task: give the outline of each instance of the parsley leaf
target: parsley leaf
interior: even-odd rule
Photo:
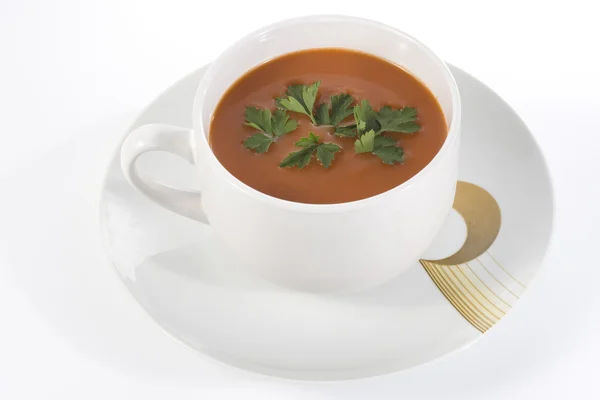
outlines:
[[[403,163],[403,158],[404,152],[401,147],[393,146],[385,147],[378,149],[373,150],[373,154],[380,158],[385,164],[389,164],[391,165],[395,163]]]
[[[329,107],[327,103],[321,103],[317,109],[317,112],[315,117],[317,125],[332,125],[331,120],[329,114]]]
[[[373,110],[368,100],[364,99],[358,105],[354,107],[354,115],[358,133],[362,134],[370,130],[374,130],[377,136],[384,132],[390,132],[413,133],[418,132],[421,128],[416,121],[417,112],[416,108],[410,107],[406,107],[399,109],[394,109],[389,106],[384,106],[377,113]]]
[[[344,137],[356,137],[358,134],[357,130],[357,126],[354,124],[350,125],[344,126],[339,126],[335,128],[334,134],[337,136]]]
[[[397,140],[387,136],[379,135],[381,136],[376,136],[374,140],[374,149],[377,149],[385,147],[394,146],[397,144]]]
[[[254,107],[247,107],[245,114],[246,120],[245,125],[263,132],[252,135],[243,141],[243,145],[250,150],[254,150],[258,153],[262,153],[266,152],[277,137],[284,135],[295,130],[298,126],[298,122],[290,119],[287,113],[283,110],[276,110],[274,114],[268,109],[262,109]]]
[[[256,107],[247,107],[245,111],[245,118],[246,120],[245,125],[253,128],[270,135],[272,134],[272,130],[271,121],[272,117],[271,110],[267,109],[260,109]]]
[[[310,161],[315,148],[311,146],[296,152],[292,152],[278,165],[282,168],[292,167],[296,166],[300,169],[304,168]]]
[[[271,122],[272,129],[272,133],[277,137],[282,136],[295,130],[298,126],[298,121],[294,120],[290,120],[289,115],[283,110],[277,109],[274,113]]]
[[[417,112],[415,108],[407,107],[400,109],[394,109],[388,106],[382,107],[379,112],[375,112],[367,100],[363,99],[358,105],[354,107],[354,114],[356,125],[356,134],[358,137],[355,142],[355,153],[366,153],[370,152],[378,157],[386,164],[403,163],[404,150],[398,146],[396,140],[382,135],[383,132],[392,132],[413,133],[418,131],[422,128],[416,123],[416,118]],[[350,127],[343,129],[336,129],[336,135],[349,137],[353,132]]]
[[[417,113],[416,108],[409,107],[405,107],[401,109],[393,109],[388,106],[383,106],[380,110],[376,118],[381,126],[380,131],[410,133],[414,133],[420,130],[422,128],[415,122]]]
[[[386,164],[403,163],[403,158],[404,152],[402,148],[397,146],[397,141],[390,137],[381,135],[375,137],[374,142],[374,148],[372,153],[378,157]]]
[[[276,99],[277,108],[278,107],[282,109],[305,114],[311,119],[312,123],[316,125],[316,121],[313,115],[313,110],[320,84],[320,81],[316,81],[311,85],[289,85],[285,96]]]
[[[330,101],[331,105],[331,110],[329,109],[329,105],[326,103],[322,103],[319,107],[317,113],[316,121],[318,125],[330,125],[337,126],[347,117],[353,113],[351,106],[353,99],[351,95],[343,93],[331,97]]]
[[[243,141],[243,145],[248,149],[257,151],[255,153],[263,153],[267,151],[274,140],[272,137],[265,135],[261,133],[257,133],[249,137]]]
[[[374,151],[375,130],[370,130],[364,134],[359,137],[355,142],[355,153],[366,153]]]
[[[338,145],[331,143],[323,143],[318,145],[316,155],[318,161],[327,169],[329,168],[337,152],[341,151],[341,149]]]
[[[354,107],[353,112],[358,133],[362,135],[366,132],[373,130],[376,134],[380,131],[380,126],[376,119],[376,114],[373,110],[368,100],[364,99]]]
[[[273,115],[269,109],[262,109],[254,107],[247,107],[245,114],[246,120],[245,125],[258,130],[269,136],[281,136],[290,132],[296,129],[298,125],[298,122],[294,120],[290,120],[289,115],[283,110],[276,110]]]
[[[306,148],[314,146],[319,144],[319,137],[312,132],[309,132],[309,136],[305,138],[299,138],[301,139],[294,144],[298,147]]]
[[[331,124],[335,126],[339,125],[345,118],[353,114],[353,109],[350,107],[354,99],[351,95],[343,93],[336,96],[331,96]]]
[[[372,129],[358,138],[355,142],[355,153],[371,153],[377,156],[386,164],[403,163],[403,148],[397,146],[397,141],[393,138],[381,135],[377,136]]]
[[[281,168],[292,167],[296,166],[301,169],[308,165],[311,160],[314,153],[316,152],[316,158],[325,168],[329,168],[337,152],[341,151],[341,149],[338,145],[331,143],[321,143],[319,137],[310,131],[308,138],[302,138],[295,143],[296,147],[301,147],[302,149],[298,151],[290,153],[279,165]]]

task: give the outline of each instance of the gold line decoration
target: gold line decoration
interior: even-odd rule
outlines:
[[[467,229],[467,236],[461,248],[455,253],[443,259],[437,260],[419,260],[429,276],[440,291],[461,315],[475,328],[483,333],[489,329],[510,310],[519,297],[509,286],[515,288],[515,284],[526,287],[506,270],[488,251],[499,234],[501,223],[501,214],[499,205],[491,194],[481,187],[471,183],[458,181],[453,207],[464,219]],[[485,253],[507,275],[500,277],[495,275],[485,266],[480,258]],[[478,268],[470,267],[474,260],[483,268],[484,273]],[[512,280],[507,281],[506,276]]]
[[[440,279],[438,273],[433,271],[436,271],[435,265],[431,264],[426,261],[422,260],[421,262],[424,266],[425,270],[431,278],[441,292],[449,301],[462,316],[477,329],[482,333],[486,331],[490,327],[481,325],[478,321],[473,318],[472,314],[463,306],[464,302],[461,303],[460,299],[457,299],[452,292],[451,293],[443,279]]]
[[[480,304],[489,312],[496,318],[501,318],[506,312],[494,304],[488,301],[489,305],[491,305],[491,309],[482,303],[483,300],[484,304],[487,300],[487,298],[475,284],[459,266],[456,266],[458,270],[465,279],[469,283],[464,286],[469,287],[473,287],[477,293],[475,296]]]
[[[495,295],[493,290],[490,289],[488,285],[486,285],[484,281],[472,270],[468,263],[463,264],[468,268],[471,273],[475,276],[481,285],[479,285],[478,283],[476,286],[482,289],[481,284],[484,288],[485,287],[490,294],[491,292],[491,295]],[[513,307],[512,306],[501,298],[497,298],[505,305],[509,308]]]
[[[440,260],[436,260],[435,263],[443,265],[456,265],[465,263],[474,259],[486,252],[495,240],[499,232],[501,224],[501,214],[499,205],[491,194],[484,189],[474,184],[462,181],[457,181],[456,193],[453,208],[460,214],[465,222],[467,229],[467,236],[462,246],[457,252],[450,256]]]
[[[488,268],[486,268],[484,264],[478,259],[475,260],[483,267],[483,268],[487,273],[490,276],[503,288],[509,293],[518,299],[519,299],[519,296],[506,287],[495,275],[490,272]]]
[[[503,267],[487,250],[486,252],[488,255],[494,262],[497,265],[509,276],[517,283],[524,288],[526,288],[527,287],[518,280]]]
[[[480,308],[478,308],[466,294],[463,290],[464,288],[460,283],[456,283],[450,276],[447,272],[450,268],[440,268],[441,275],[449,282],[452,288],[459,297],[465,301],[469,310],[474,314],[475,314],[477,319],[485,325],[494,323],[494,321],[487,317],[482,313]]]
[[[487,298],[481,294],[478,288],[473,286],[471,281],[463,274],[459,266],[454,266],[454,268],[448,268],[452,274],[466,290],[470,297],[472,297],[476,303],[476,307],[481,307],[485,310],[486,318],[490,319],[489,316],[493,319],[498,319],[502,317],[497,314],[490,309],[495,308],[498,310],[492,302],[490,307],[486,303]],[[462,273],[459,275],[453,271],[457,270]],[[460,276],[464,276],[465,280],[461,280]],[[474,288],[474,291],[469,288]]]

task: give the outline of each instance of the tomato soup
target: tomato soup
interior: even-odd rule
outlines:
[[[254,189],[274,197],[295,202],[318,204],[334,204],[364,199],[387,191],[405,182],[424,168],[436,155],[446,139],[448,130],[443,112],[435,96],[422,82],[397,65],[373,55],[345,49],[324,48],[307,50],[286,54],[260,64],[239,78],[223,95],[212,116],[209,135],[210,145],[216,157],[231,174]],[[320,81],[315,107],[341,92],[352,95],[354,106],[366,98],[376,112],[386,105],[395,109],[414,107],[417,111],[417,120],[421,130],[413,133],[390,132],[385,135],[394,139],[404,152],[402,163],[388,165],[372,154],[354,152],[356,138],[336,136],[331,126],[316,126],[306,114],[288,111],[289,119],[297,121],[297,129],[277,138],[266,152],[258,153],[245,147],[243,142],[257,131],[245,123],[245,108],[251,106],[275,111],[277,106],[275,100],[285,94],[289,85],[308,84]],[[308,136],[310,132],[316,134],[322,142],[333,143],[340,147],[328,169],[315,160],[302,168],[282,168],[279,163],[291,153],[298,150],[297,141]],[[348,115],[345,123],[353,123],[353,115]]]

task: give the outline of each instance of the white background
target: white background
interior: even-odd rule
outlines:
[[[314,1],[196,1],[66,1],[0,0],[0,249],[0,399],[160,399],[167,398],[246,399],[437,399],[552,399],[600,397],[600,267],[598,260],[600,210],[600,77],[600,26],[590,1],[428,1],[424,0]],[[141,108],[180,77],[215,58],[228,45],[246,33],[279,19],[315,13],[344,13],[375,19],[395,26],[421,39],[443,58],[481,79],[512,105],[534,133],[550,165],[556,193],[556,230],[547,262],[534,285],[515,310],[473,347],[429,365],[386,377],[341,383],[301,383],[259,377],[219,365],[188,351],[167,337],[140,311],[103,258],[95,216],[102,167],[123,130]],[[53,195],[56,187],[67,188],[72,206]],[[70,241],[53,239],[70,235]]]

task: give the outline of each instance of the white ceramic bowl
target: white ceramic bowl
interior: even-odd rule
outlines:
[[[271,281],[302,290],[320,292],[354,291],[369,288],[389,280],[415,263],[432,242],[451,210],[457,177],[461,111],[458,88],[448,68],[433,52],[413,38],[393,28],[369,20],[338,16],[312,16],[281,22],[261,29],[243,38],[228,49],[211,65],[198,88],[193,109],[193,130],[156,124],[142,126],[131,133],[123,145],[121,162],[125,175],[134,186],[160,204],[178,213],[211,225],[215,234],[230,249],[245,259],[246,266]],[[408,181],[384,193],[362,200],[339,204],[323,205],[297,203],[278,199],[255,190],[231,175],[214,156],[208,143],[210,121],[214,110],[225,91],[242,75],[253,67],[279,55],[304,49],[329,47],[346,48],[363,51],[384,58],[401,66],[418,78],[435,94],[442,108],[449,127],[448,136],[440,151],[425,168]],[[180,155],[197,166],[201,193],[184,191],[164,186],[136,172],[135,161],[141,154],[154,150],[164,150]]]

